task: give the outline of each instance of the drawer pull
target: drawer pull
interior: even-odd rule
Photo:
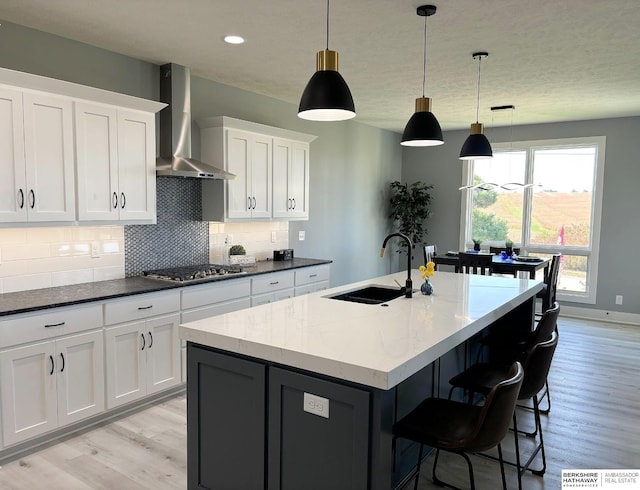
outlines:
[[[53,375],[54,369],[54,361],[53,356],[49,356],[51,364],[51,368],[50,375]]]
[[[309,278],[312,278],[317,277],[317,274],[311,274],[310,273]]]
[[[62,364],[60,372],[62,373],[64,371],[65,367],[65,359],[63,353],[60,353],[61,361],[62,359]]]
[[[138,307],[138,310],[145,310],[150,309],[154,306],[153,305],[149,305],[149,306],[142,307]]]
[[[47,328],[56,327],[65,325],[65,323],[64,321],[56,324],[45,324],[44,327]]]
[[[279,281],[274,281],[276,282],[270,282],[270,285],[275,285],[279,284]]]

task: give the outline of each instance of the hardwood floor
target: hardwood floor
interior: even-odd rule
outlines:
[[[564,318],[559,322],[560,342],[555,355],[549,380],[552,396],[551,415],[542,417],[547,459],[547,472],[543,478],[528,474],[523,478],[524,489],[561,489],[561,469],[621,468],[640,469],[640,354],[640,327],[618,325]],[[9,490],[18,489],[186,489],[186,400],[183,394],[72,437],[28,455],[4,464],[0,470],[0,488]],[[468,489],[466,466],[460,456],[443,454],[438,469],[439,477]],[[496,489],[501,485],[498,463],[472,455],[478,489]],[[440,488],[431,483],[432,456],[423,465],[420,489]],[[509,488],[517,488],[515,469],[506,467]],[[520,410],[519,423],[522,427],[532,420],[531,412]],[[504,442],[506,458],[512,457],[512,438],[509,434]],[[523,445],[525,453],[529,442],[525,440]]]

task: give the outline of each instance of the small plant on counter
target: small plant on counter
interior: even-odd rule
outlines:
[[[433,294],[433,287],[428,278],[435,274],[435,262],[430,261],[424,266],[420,266],[418,270],[422,273],[421,276],[425,281],[420,287],[421,293],[425,295],[429,295]]]
[[[229,251],[229,255],[246,255],[246,251],[244,247],[241,245],[234,245],[230,247]]]

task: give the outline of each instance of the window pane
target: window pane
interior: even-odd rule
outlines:
[[[497,186],[488,185],[483,188],[477,188],[472,191],[473,206],[472,211],[472,238],[481,240],[485,242],[503,242],[508,238],[518,243],[522,236],[523,206],[523,197],[522,186],[509,186],[505,183],[524,184],[526,151],[514,151],[512,152],[494,152],[494,158],[487,160],[477,160],[473,162],[474,176],[474,185],[483,183],[504,185],[507,189]]]
[[[579,246],[589,247],[590,243],[592,202],[596,151],[596,147],[575,147],[534,151],[534,174],[533,181],[536,185],[532,202],[531,243],[536,244]]]
[[[563,255],[561,258],[557,287],[557,292],[563,291],[571,293],[587,293],[587,275],[588,257],[584,256],[568,255]],[[544,281],[544,274],[543,270],[538,270],[535,277],[539,281]],[[535,256],[551,259],[553,256],[543,253],[535,253]]]

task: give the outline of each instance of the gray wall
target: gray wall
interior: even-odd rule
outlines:
[[[390,224],[387,218],[387,190],[389,182],[400,179],[402,153],[397,134],[366,126],[354,121],[331,123],[308,122],[297,118],[297,106],[192,76],[192,118],[225,115],[319,136],[311,145],[310,178],[310,220],[303,222],[292,222],[290,226],[290,243],[298,257],[324,258],[334,260],[331,285],[338,285],[388,273],[395,266],[393,254],[386,260],[379,259],[379,248]],[[0,66],[156,100],[159,93],[158,66],[66,39],[4,22],[0,32]],[[199,130],[194,124],[194,156],[199,156]],[[306,240],[302,242],[297,240],[299,230],[305,230]]]
[[[606,136],[605,170],[597,294],[596,304],[591,307],[603,310],[640,314],[640,291],[638,287],[640,274],[640,261],[634,259],[634,248],[640,241],[640,159],[637,149],[638,136],[640,132],[640,118],[636,117],[513,127],[513,141],[517,141],[596,136]],[[443,146],[423,150],[417,149],[404,149],[402,179],[410,182],[421,180],[435,185],[432,217],[429,228],[428,242],[436,244],[440,250],[454,250],[458,249],[461,198],[458,189],[462,180],[462,166],[457,156],[468,131],[453,131],[444,134],[445,142]],[[509,128],[488,129],[487,134],[491,141],[507,142],[511,140]],[[615,294],[623,294],[624,305],[615,305]],[[565,303],[573,306],[590,307],[580,303]]]

